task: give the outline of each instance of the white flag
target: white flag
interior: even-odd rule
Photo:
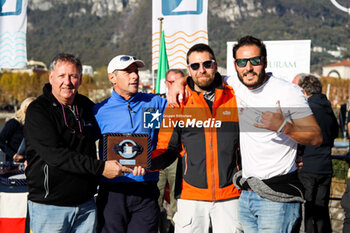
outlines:
[[[0,0],[0,68],[25,68],[27,65],[26,36],[27,20],[27,0]]]
[[[174,68],[185,69],[187,65],[186,60],[186,55],[189,48],[196,44],[201,43],[209,44],[208,43],[207,18],[208,0],[153,0],[153,9],[152,18],[153,22],[152,33],[152,69],[155,70],[158,68],[159,58],[160,30],[160,21],[157,19],[160,17],[164,18],[162,28],[164,32],[169,65],[169,68]]]

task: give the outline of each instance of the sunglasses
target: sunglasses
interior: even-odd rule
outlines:
[[[261,65],[261,61],[263,60],[263,56],[259,56],[257,57],[242,59],[237,59],[235,60],[236,64],[240,67],[245,67],[249,59],[250,64],[254,66]]]
[[[126,61],[133,60],[137,60],[136,57],[132,56],[122,56],[122,58],[121,56],[119,60],[125,62]]]
[[[198,70],[200,68],[200,64],[204,65],[202,66],[207,69],[212,68],[212,66],[215,61],[216,60],[209,60],[207,61],[206,61],[202,63],[193,63],[188,66],[190,66],[192,70]]]

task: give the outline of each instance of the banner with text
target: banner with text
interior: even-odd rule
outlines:
[[[159,61],[160,29],[160,22],[157,18],[163,18],[162,28],[165,34],[166,49],[168,57],[169,67],[170,68],[186,69],[186,55],[189,48],[195,44],[200,43],[208,44],[207,20],[208,0],[153,0],[152,21],[153,21],[152,32],[152,70],[157,70]]]
[[[25,68],[27,65],[26,36],[27,20],[27,0],[0,0],[0,68]]]
[[[292,81],[295,76],[300,73],[309,73],[310,71],[311,42],[311,40],[283,40],[279,41],[264,41],[267,51],[267,62],[268,62],[266,70],[268,72],[272,72],[274,76],[284,79],[288,81]],[[234,61],[232,51],[232,49],[236,42],[227,42],[227,75],[232,76],[236,76],[234,65]]]

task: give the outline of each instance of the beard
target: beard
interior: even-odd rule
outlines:
[[[259,87],[264,83],[266,79],[266,74],[264,69],[259,75],[256,74],[258,73],[252,72],[248,72],[241,75],[238,72],[237,75],[238,77],[242,84],[243,84],[247,87],[251,89],[254,89]],[[248,73],[258,76],[258,81],[257,79],[257,81],[253,83],[249,83],[249,84],[244,82],[244,75],[245,77]]]
[[[213,78],[209,75],[201,75],[206,77],[209,79],[204,80],[200,80],[199,82],[198,78],[195,82],[196,87],[197,86],[201,89],[207,91],[211,91],[214,87],[214,81],[215,77]]]

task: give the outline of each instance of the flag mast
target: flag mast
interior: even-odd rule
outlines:
[[[162,24],[164,19],[163,17],[159,17],[158,19],[160,22],[159,37],[159,54],[160,54],[161,38],[162,28]],[[156,88],[155,79],[155,74],[153,68],[152,71],[153,72],[152,76],[153,92],[155,93]],[[159,57],[160,59],[160,56]],[[157,71],[158,73],[158,70]]]

